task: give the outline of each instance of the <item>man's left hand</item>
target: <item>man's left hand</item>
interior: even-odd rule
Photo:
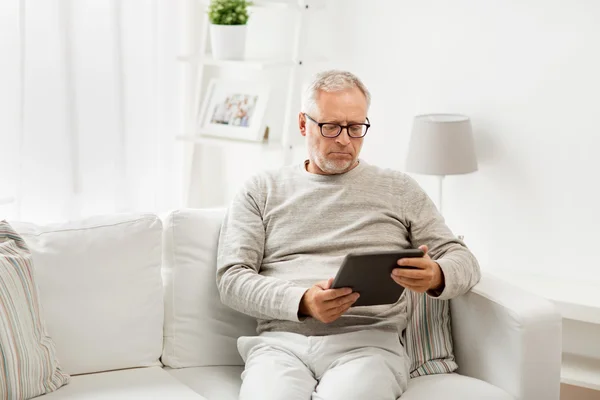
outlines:
[[[423,293],[429,290],[441,291],[444,287],[444,275],[439,265],[434,261],[430,257],[427,253],[428,249],[424,244],[418,248],[426,254],[421,258],[404,258],[397,261],[398,266],[411,266],[419,268],[417,269],[394,268],[391,277],[396,283],[415,292]]]

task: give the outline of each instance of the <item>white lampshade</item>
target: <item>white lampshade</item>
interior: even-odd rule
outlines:
[[[408,151],[406,166],[407,171],[417,173],[431,175],[450,175],[471,173],[478,169],[470,120],[467,116],[455,114],[429,114],[416,116],[414,120],[411,138]]]

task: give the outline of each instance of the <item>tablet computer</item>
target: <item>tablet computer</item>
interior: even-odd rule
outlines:
[[[390,277],[394,268],[405,268],[414,269],[418,267],[404,266],[397,266],[397,260],[403,258],[416,258],[425,256],[422,250],[415,249],[386,252],[355,254],[349,254],[345,257],[341,266],[337,273],[331,288],[341,288],[348,287],[360,294],[359,299],[351,307],[390,304],[397,302],[405,288],[399,285]]]

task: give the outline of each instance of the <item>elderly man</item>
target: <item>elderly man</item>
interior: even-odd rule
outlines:
[[[344,256],[351,252],[378,252],[420,247],[427,254],[423,258],[402,260],[419,269],[395,269],[391,277],[405,288],[442,299],[449,299],[467,292],[480,278],[479,266],[473,255],[451,232],[427,195],[410,177],[401,172],[378,168],[359,158],[364,139],[369,130],[370,93],[361,81],[351,73],[336,70],[319,73],[304,94],[298,119],[300,134],[306,137],[309,158],[303,163],[260,174],[249,180],[233,200],[222,226],[219,244],[217,282],[223,303],[258,320],[258,336],[238,338],[238,348],[245,363],[240,399],[270,400],[398,399],[407,388],[409,360],[398,336],[407,326],[405,294],[395,304],[350,308],[360,295],[347,288],[331,289],[331,284]]]

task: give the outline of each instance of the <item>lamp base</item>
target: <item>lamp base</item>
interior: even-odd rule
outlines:
[[[438,209],[441,215],[443,215],[443,184],[445,176],[446,175],[442,175],[438,176]]]

